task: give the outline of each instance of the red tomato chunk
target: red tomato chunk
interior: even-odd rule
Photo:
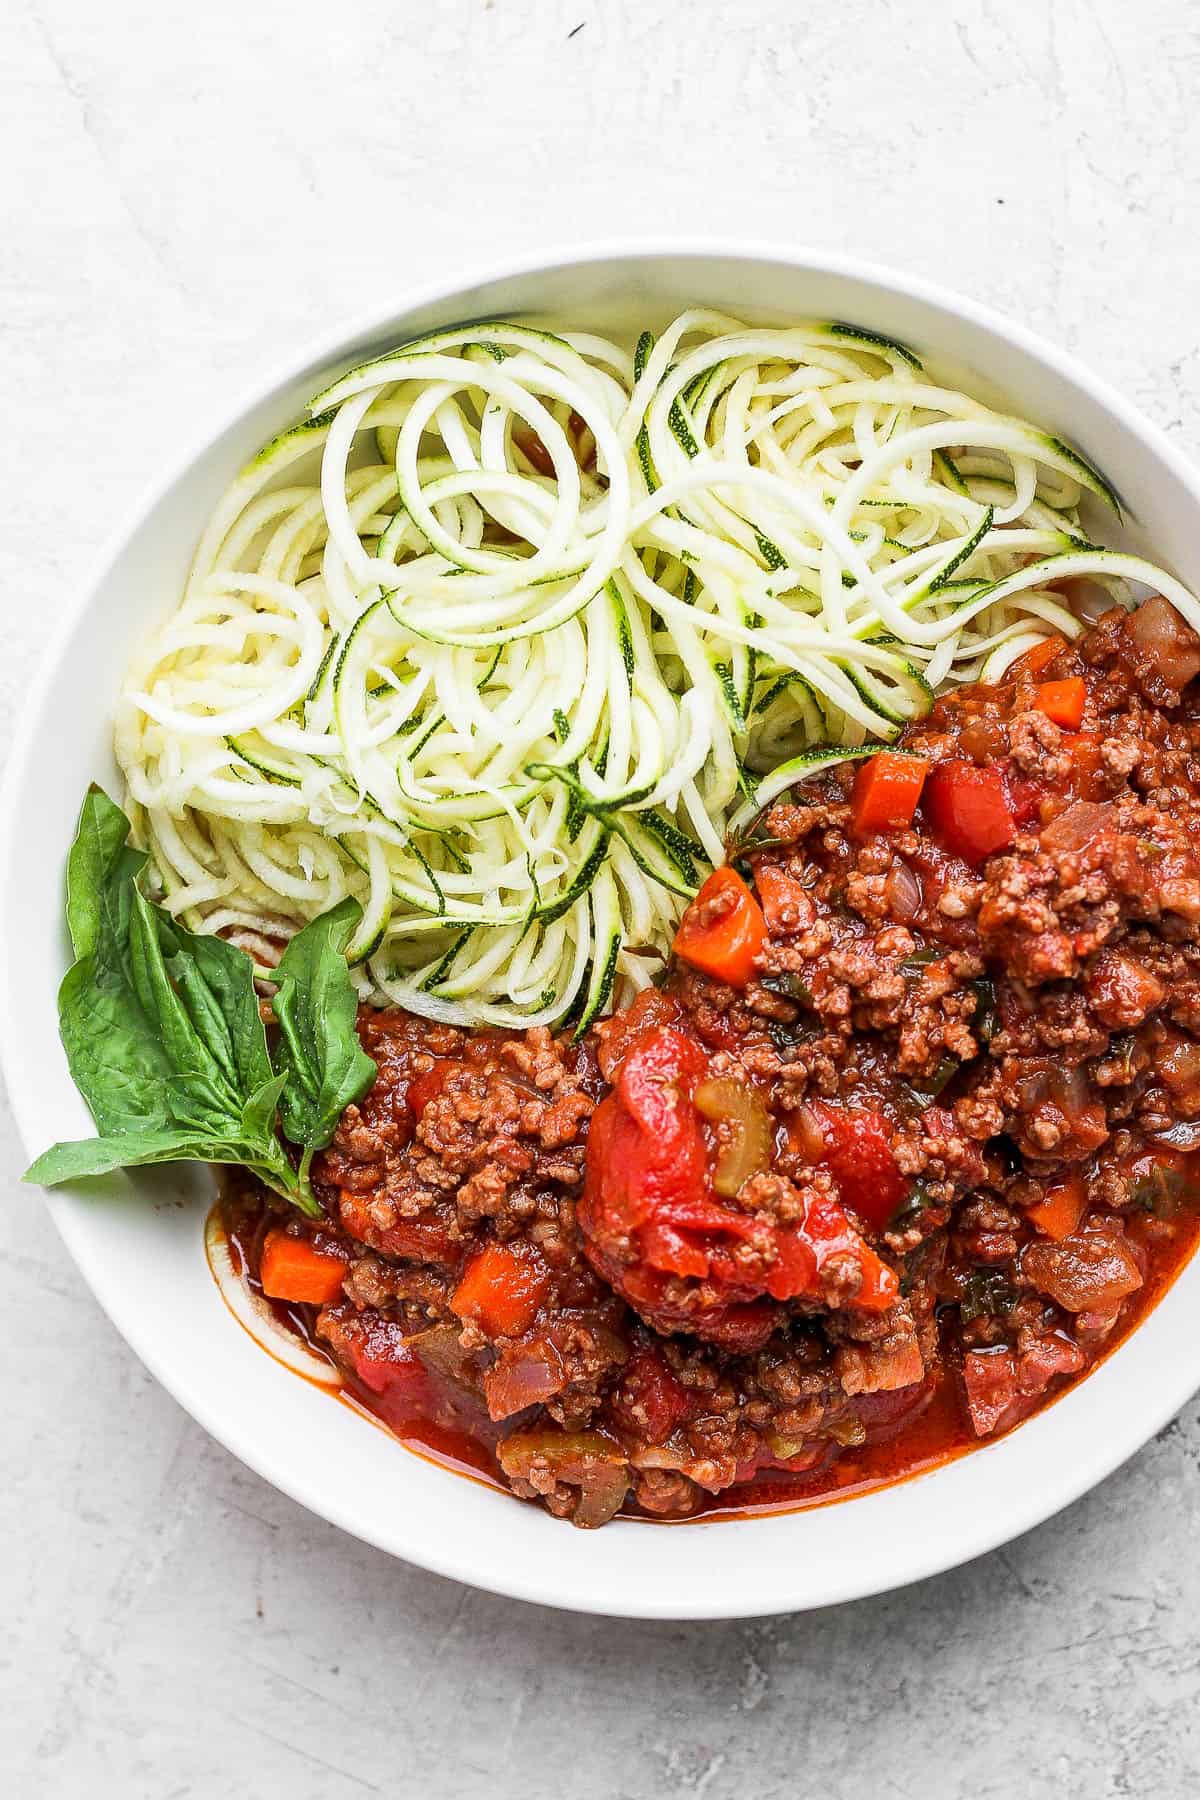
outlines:
[[[978,864],[1009,845],[1016,833],[1016,822],[1002,772],[994,767],[979,767],[969,761],[953,759],[936,764],[925,783],[923,805],[930,824],[946,848],[969,863]]]
[[[853,1303],[866,1310],[886,1310],[899,1290],[896,1276],[851,1224],[837,1198],[820,1192],[811,1194],[794,1224],[721,1202],[712,1184],[718,1155],[709,1145],[694,1097],[709,1060],[693,1039],[676,1030],[661,1027],[649,1034],[627,1054],[613,1094],[598,1107],[590,1131],[587,1181],[578,1216],[590,1260],[648,1321],[661,1329],[679,1328],[681,1318],[694,1333],[720,1341],[743,1336],[762,1340],[775,1320],[763,1297],[779,1302],[821,1294],[826,1268],[856,1265],[859,1279]]]
[[[906,1183],[893,1156],[888,1125],[881,1115],[863,1109],[845,1108],[819,1101],[810,1102],[810,1110],[819,1123],[825,1140],[824,1163],[835,1177],[841,1197],[873,1229],[884,1230],[905,1195]]]

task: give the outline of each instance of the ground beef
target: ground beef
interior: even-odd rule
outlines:
[[[1009,842],[975,862],[946,845],[920,808],[911,823],[862,840],[852,826],[853,766],[844,766],[773,807],[761,826],[766,846],[740,864],[764,906],[767,931],[749,983],[737,990],[686,964],[579,1043],[539,1030],[470,1034],[394,1012],[362,1014],[359,1031],[380,1076],[312,1168],[326,1223],[349,1260],[340,1298],[310,1321],[317,1337],[398,1430],[419,1413],[466,1432],[518,1494],[591,1526],[625,1505],[655,1516],[686,1516],[721,1491],[771,1476],[802,1482],[911,1428],[935,1395],[953,1389],[964,1429],[980,1437],[1009,1427],[1086,1368],[1121,1333],[1194,1240],[1195,1144],[1188,1125],[1200,1117],[1200,706],[1146,664],[1122,617],[1114,613],[1044,669],[947,697],[905,735],[903,748],[931,761],[998,771],[1014,823]],[[692,1073],[672,1091],[678,1156],[718,1169],[750,1129],[767,1150],[722,1201],[726,1248],[716,1258],[699,1255],[700,1214],[680,1212],[648,1262],[644,1219],[606,1188],[603,1160],[620,1154],[626,1076],[652,1034],[673,1034]],[[1081,729],[1064,731],[1039,706],[1039,682],[1080,678],[1087,688]],[[272,1202],[243,1183],[235,1200],[251,1269]],[[743,1115],[699,1109],[701,1084],[743,1096]],[[730,914],[727,891],[702,896],[695,917],[712,927]],[[474,1298],[483,1269],[507,1271],[503,1304]],[[815,1243],[814,1269],[795,1272]]]

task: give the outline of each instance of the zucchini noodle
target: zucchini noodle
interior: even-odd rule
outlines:
[[[134,819],[171,909],[194,930],[220,931],[245,944],[265,972],[296,928],[351,893],[364,915],[350,951],[362,997],[462,1024],[585,1024],[625,989],[654,979],[684,901],[766,802],[817,769],[894,738],[948,684],[995,678],[1042,636],[1082,630],[1063,583],[1084,578],[1127,606],[1152,585],[1200,630],[1200,605],[1167,573],[1091,540],[1080,506],[1121,513],[1106,479],[1066,443],[937,382],[905,346],[836,322],[767,329],[696,309],[630,348],[586,333],[497,321],[436,332],[342,376],[313,399],[310,418],[269,443],[232,483],[204,532],[181,605],[133,660],[120,700],[115,743]]]

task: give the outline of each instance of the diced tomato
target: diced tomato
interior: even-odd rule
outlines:
[[[708,1273],[708,1259],[701,1242],[688,1233],[702,1230],[713,1207],[708,1187],[707,1152],[700,1116],[690,1102],[694,1089],[707,1070],[708,1058],[694,1039],[668,1026],[647,1033],[627,1051],[613,1093],[598,1108],[590,1125],[587,1162],[588,1180],[579,1218],[585,1232],[602,1241],[624,1242],[637,1233],[641,1252],[651,1266],[663,1272],[701,1278]]]
[[[895,1300],[899,1289],[896,1275],[851,1226],[841,1205],[831,1197],[819,1196],[810,1201],[800,1225],[775,1231],[778,1259],[767,1278],[767,1291],[776,1299],[785,1300],[813,1294],[818,1291],[818,1279],[826,1263],[835,1256],[856,1258],[861,1272],[861,1284],[854,1298],[854,1304],[868,1311],[885,1311]]]
[[[927,1380],[907,1387],[880,1390],[855,1396],[853,1403],[854,1413],[866,1429],[868,1443],[885,1436],[892,1436],[897,1426],[908,1421],[909,1415],[924,1412],[931,1402],[931,1387],[937,1380],[936,1371],[926,1371]]]
[[[1073,1375],[1081,1370],[1086,1360],[1078,1345],[1063,1332],[1053,1331],[1033,1336],[1020,1353],[1017,1363],[1017,1379],[1021,1393],[1034,1398],[1042,1393],[1052,1380],[1061,1375]]]
[[[1018,1389],[1016,1363],[1013,1351],[1005,1346],[983,1350],[971,1350],[964,1355],[962,1369],[969,1416],[976,1436],[987,1436],[1004,1426],[1014,1423],[1026,1408]]]
[[[1056,724],[1071,732],[1077,731],[1081,723],[1086,703],[1086,685],[1082,677],[1070,678],[1042,683],[1037,687],[1036,706]]]
[[[686,1330],[741,1351],[761,1345],[779,1318],[767,1301],[820,1295],[822,1272],[830,1258],[856,1259],[862,1275],[853,1304],[878,1311],[894,1303],[898,1280],[851,1223],[841,1203],[830,1194],[810,1201],[802,1218],[783,1226],[769,1215],[724,1204],[712,1185],[717,1151],[710,1147],[694,1096],[709,1061],[699,1044],[679,1030],[664,1028],[641,1039],[627,1052],[613,1092],[598,1107],[590,1124],[585,1189],[577,1211],[586,1253],[601,1275],[660,1331]],[[703,1299],[697,1304],[682,1283],[705,1283]]]
[[[339,1356],[349,1362],[357,1381],[370,1395],[371,1410],[393,1430],[436,1448],[443,1448],[465,1463],[492,1468],[490,1449],[498,1436],[477,1396],[463,1384],[471,1359],[457,1346],[458,1330],[453,1324],[438,1325],[409,1337],[397,1321],[367,1314],[368,1323],[361,1317],[348,1328]]]
[[[946,848],[974,865],[1010,844],[1016,833],[1016,821],[1002,772],[994,766],[980,767],[969,761],[954,759],[935,764],[924,787],[923,804],[930,823]]]
[[[407,1088],[407,1104],[415,1118],[419,1118],[429,1104],[444,1092],[450,1077],[460,1065],[451,1060],[437,1059],[430,1070],[413,1078]]]
[[[336,1253],[317,1249],[307,1239],[290,1236],[285,1230],[272,1230],[266,1235],[260,1265],[260,1281],[264,1295],[274,1299],[323,1306],[331,1304],[340,1294],[348,1265],[346,1259]]]
[[[430,1375],[420,1358],[409,1348],[399,1324],[379,1318],[353,1346],[353,1367],[358,1379],[375,1394],[388,1392],[401,1416],[410,1417],[422,1411],[430,1389]]]
[[[696,1400],[658,1354],[650,1350],[637,1351],[624,1368],[613,1403],[619,1422],[639,1435],[644,1431],[653,1443],[662,1444],[696,1409]]]
[[[677,1026],[683,1016],[683,1009],[673,997],[652,986],[642,990],[629,1006],[622,1008],[596,1025],[584,1040],[584,1049],[594,1046],[600,1072],[607,1084],[615,1084],[626,1056],[643,1040],[663,1028]]]
[[[906,1183],[892,1152],[887,1121],[879,1114],[865,1109],[847,1108],[816,1100],[809,1102],[809,1109],[819,1122],[825,1141],[823,1164],[835,1178],[842,1199],[874,1230],[884,1230],[905,1195]]]
[[[1065,640],[1060,636],[1052,636],[1034,645],[1014,661],[1008,673],[1008,679],[1035,677],[1045,668],[1066,648]]]
[[[1072,1172],[1063,1179],[1047,1185],[1040,1201],[1026,1209],[1026,1216],[1040,1232],[1056,1241],[1061,1241],[1069,1237],[1076,1229],[1082,1216],[1086,1202],[1086,1193],[1082,1177],[1076,1172]]]
[[[745,988],[752,978],[767,935],[762,909],[744,880],[728,864],[713,871],[682,918],[674,940],[674,954],[692,966],[734,988]]]
[[[882,831],[907,826],[912,820],[930,766],[927,758],[895,752],[879,752],[861,765],[856,776],[851,801],[851,824],[854,835],[863,838]]]
[[[534,1250],[513,1244],[490,1243],[471,1259],[449,1302],[452,1310],[462,1319],[476,1323],[491,1336],[519,1336],[532,1323],[548,1285],[548,1271]]]
[[[1045,790],[1036,782],[1023,776],[1008,773],[1005,782],[1005,790],[1007,794],[1015,828],[1020,831],[1036,830],[1040,827]]]
[[[709,1066],[707,1056],[692,1038],[674,1028],[663,1028],[650,1035],[626,1057],[616,1088],[623,1120],[631,1129],[624,1132],[612,1172],[623,1195],[621,1214],[630,1226],[639,1225],[654,1212],[704,1202],[707,1189],[706,1150],[699,1116],[691,1104],[692,1093]]]
[[[803,1230],[787,1229],[777,1233],[777,1260],[767,1277],[767,1288],[773,1297],[782,1301],[812,1291],[815,1287],[818,1270],[817,1254]]]
[[[665,1273],[702,1279],[710,1272],[710,1258],[700,1243],[685,1230],[665,1221],[652,1221],[642,1227],[639,1236],[640,1244],[648,1262],[656,1269]]]
[[[772,936],[778,936],[804,929],[812,920],[815,910],[813,901],[801,883],[769,862],[755,869],[755,881],[766,924]]]
[[[409,1219],[400,1217],[381,1230],[370,1211],[370,1195],[343,1188],[339,1195],[339,1211],[341,1223],[351,1236],[369,1245],[389,1257],[454,1266],[460,1255],[460,1248],[451,1232],[450,1221],[433,1212]]]

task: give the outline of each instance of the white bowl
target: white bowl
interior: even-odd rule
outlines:
[[[545,1604],[599,1613],[672,1619],[747,1616],[813,1607],[889,1589],[952,1566],[1010,1539],[1074,1500],[1143,1444],[1200,1387],[1200,1260],[1190,1266],[1129,1342],[1063,1399],[1004,1439],[917,1479],[848,1502],[788,1515],[667,1527],[620,1521],[588,1534],[421,1459],[268,1358],[231,1319],[208,1272],[202,1247],[203,1183],[184,1171],[112,1180],[104,1192],[58,1191],[46,1200],[70,1252],[110,1318],[153,1373],[195,1418],[257,1473],[326,1519],[393,1554],[481,1587]],[[1159,432],[1076,361],[974,304],[910,278],[835,257],[756,246],[669,245],[665,249],[623,246],[512,263],[461,286],[424,291],[327,340],[309,357],[265,384],[172,470],[118,538],[96,580],[75,598],[42,669],[15,741],[0,832],[0,1054],[20,1132],[30,1157],[57,1139],[90,1134],[90,1119],[71,1082],[56,1030],[55,993],[69,955],[60,916],[63,863],[85,785],[93,777],[117,790],[109,740],[111,702],[134,640],[175,603],[199,531],[228,479],[253,450],[298,413],[329,373],[430,327],[485,314],[554,313],[592,324],[662,320],[683,303],[700,302],[766,319],[814,316],[850,320],[903,339],[1081,447],[1111,478],[1131,509],[1133,539],[1200,589],[1200,479]]]

